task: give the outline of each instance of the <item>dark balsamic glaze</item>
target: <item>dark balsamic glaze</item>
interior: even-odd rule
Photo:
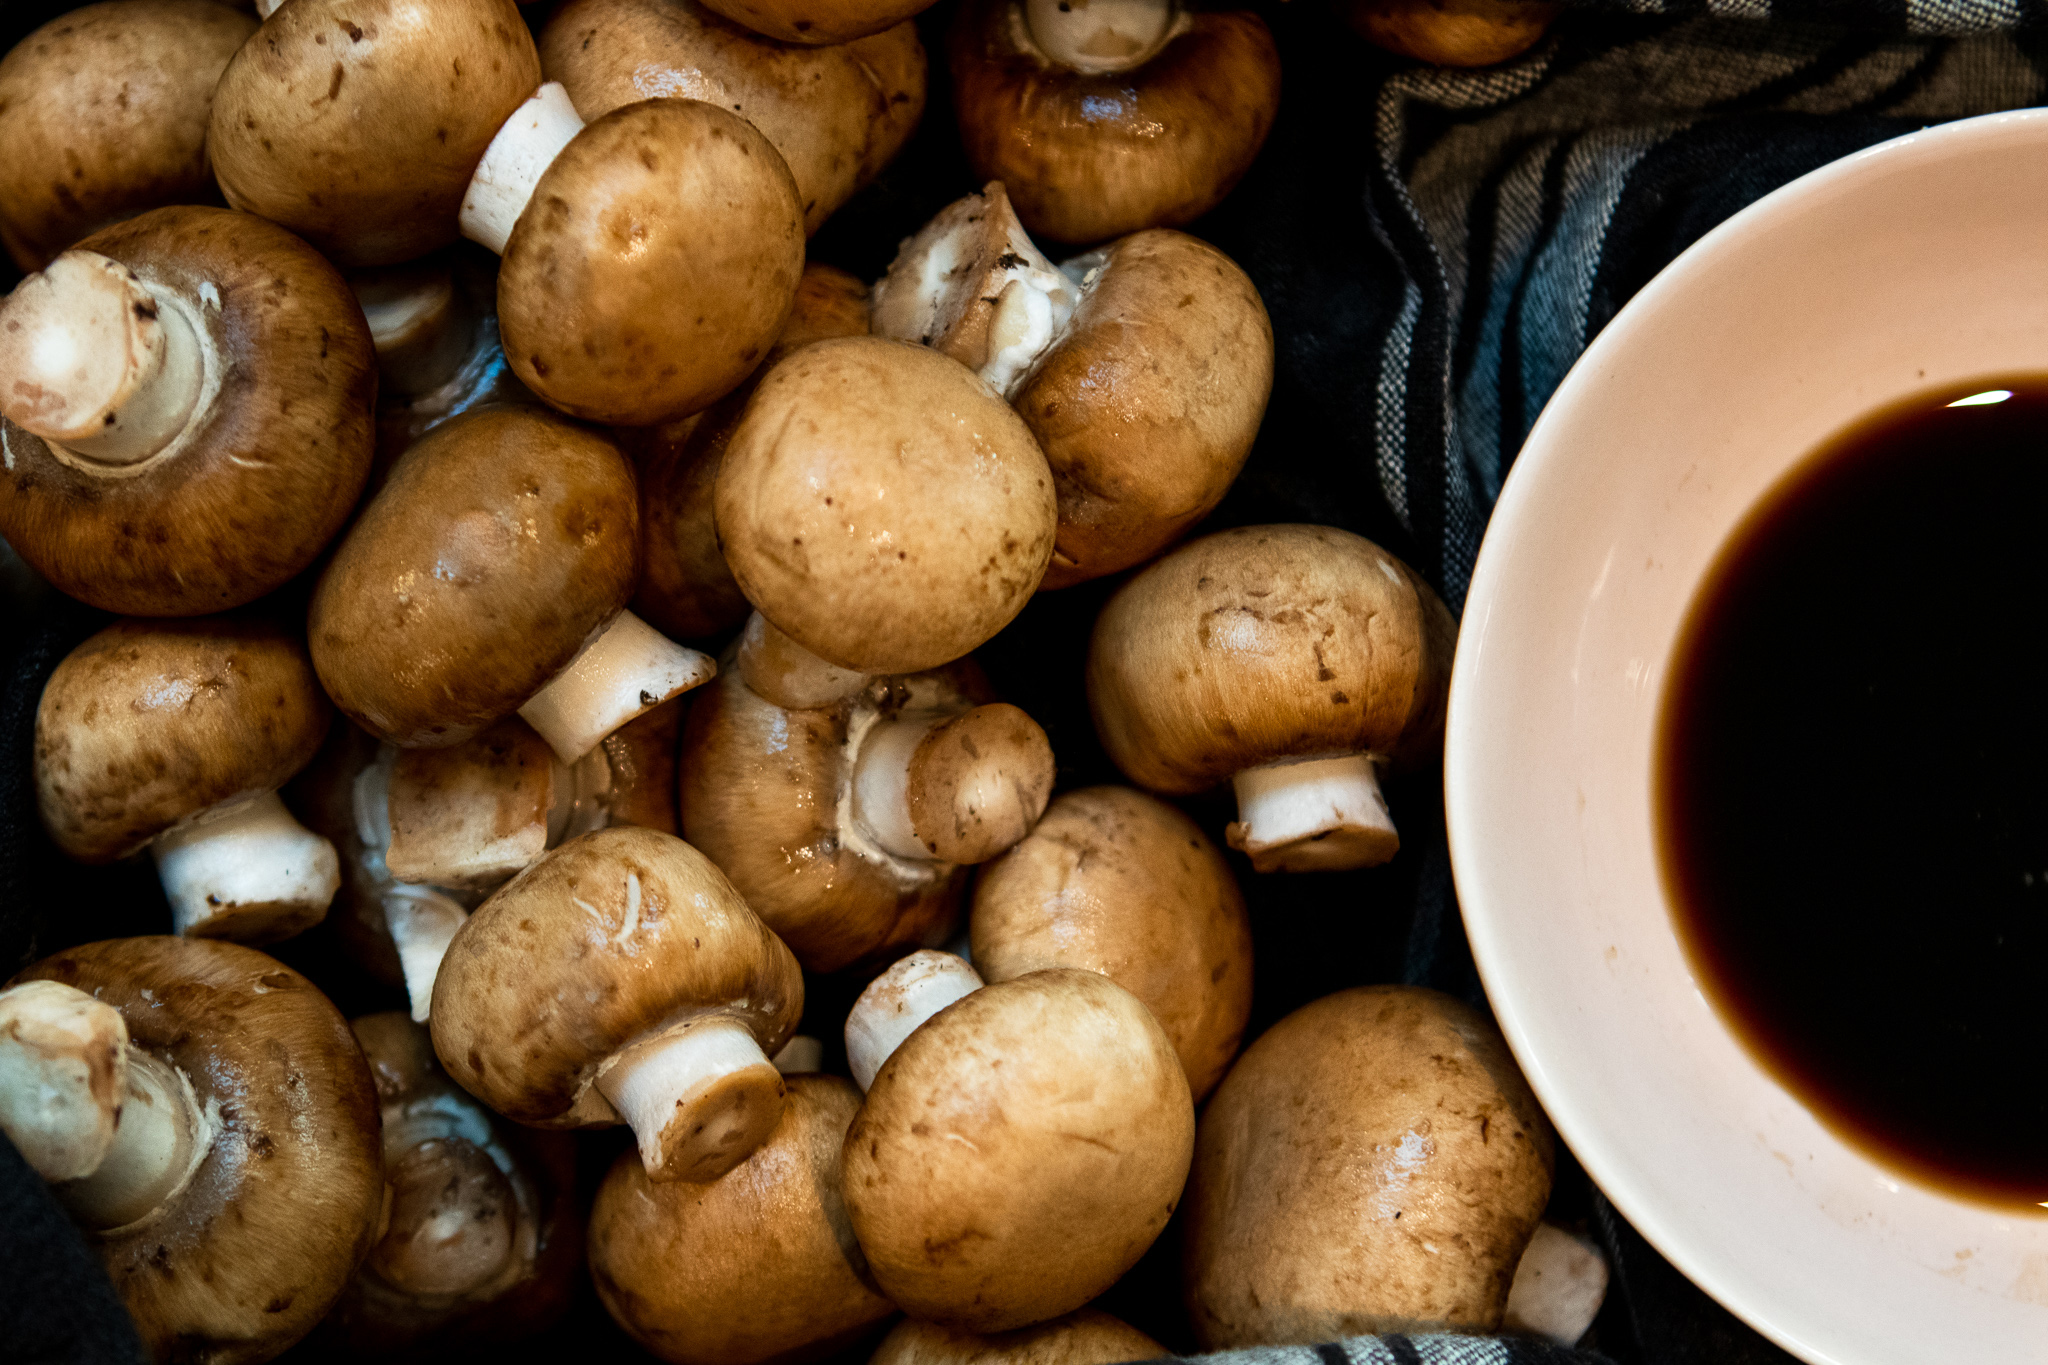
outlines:
[[[1660,722],[1655,782],[1663,871],[1677,926],[1703,989],[1751,1052],[1834,1132],[1901,1175],[1963,1197],[2040,1215],[2048,1198],[2048,376],[1988,380],[1891,405],[1837,436],[1786,477],[1734,533],[1696,596],[1678,645]],[[2010,389],[2003,402],[1947,406],[1960,396]]]

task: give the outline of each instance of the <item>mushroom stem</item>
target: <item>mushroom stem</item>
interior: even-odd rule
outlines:
[[[394,882],[384,890],[381,899],[388,931],[398,955],[413,1021],[424,1024],[429,1018],[434,985],[450,942],[468,917],[468,912],[450,897],[433,887]]]
[[[519,713],[549,744],[565,764],[575,764],[614,731],[654,707],[709,681],[717,672],[712,657],[670,641],[630,611],[621,611],[567,666],[519,708]]]
[[[125,265],[92,251],[67,251],[26,281],[0,306],[0,412],[43,440],[85,459],[115,467],[136,464],[163,450],[184,430],[205,386],[206,359],[200,332],[176,298],[155,293]]]
[[[458,292],[451,270],[444,264],[355,272],[348,279],[367,320],[378,361],[381,394],[412,397],[440,388],[459,371],[473,344],[478,320]]]
[[[1605,1258],[1597,1246],[1550,1223],[1541,1223],[1517,1265],[1504,1311],[1503,1330],[1542,1336],[1565,1348],[1575,1346],[1591,1327],[1604,1301],[1609,1275]]]
[[[300,926],[323,915],[340,885],[339,859],[332,844],[295,821],[274,791],[213,806],[158,837],[151,846],[179,934],[259,943],[286,926]]]
[[[436,1135],[411,1143],[386,1143],[399,1149],[386,1163],[386,1180],[392,1195],[389,1229],[370,1254],[369,1266],[387,1283],[411,1295],[430,1300],[460,1299],[501,1281],[519,1250],[520,1221],[517,1195],[505,1174],[487,1152],[463,1137]]]
[[[563,86],[557,82],[546,82],[516,110],[495,135],[473,175],[458,218],[462,234],[502,256],[513,231],[544,171],[585,126]]]
[[[783,1080],[750,1030],[728,1017],[701,1017],[633,1043],[616,1054],[596,1079],[597,1089],[634,1131],[649,1180],[704,1182],[716,1179],[740,1163],[766,1139],[781,1115]]]
[[[120,1012],[80,990],[55,981],[34,980],[0,992],[0,1129],[46,1182],[74,1180],[90,1174],[103,1162],[114,1140],[120,1102],[126,1083],[128,1032]]]
[[[1105,74],[1130,70],[1152,57],[1170,34],[1175,16],[1173,0],[1093,0],[1079,5],[1067,0],[1025,0],[1025,21],[1033,40],[1050,60],[1084,74]]]
[[[137,1224],[168,1204],[188,1183],[211,1147],[215,1126],[198,1102],[189,1079],[178,1068],[131,1044],[126,1047],[126,1076],[113,1143],[102,1161],[88,1176],[53,1186],[53,1192],[77,1221],[94,1230],[109,1230]]]
[[[1042,729],[1019,708],[998,702],[953,715],[904,717],[874,725],[863,740],[853,768],[853,812],[861,827],[882,849],[899,858],[966,864],[985,862],[1021,840],[1045,809],[1054,776],[1053,754]]]
[[[1233,777],[1241,817],[1226,830],[1229,846],[1249,854],[1256,871],[1344,870],[1384,864],[1399,850],[1399,839],[1378,786],[1374,761],[1370,755],[1352,754],[1337,757],[1282,761],[1241,771]]]
[[[985,984],[970,964],[953,954],[927,949],[905,956],[870,983],[851,1007],[844,1030],[850,1071],[864,1092],[869,1089],[884,1063],[911,1034],[928,1019]]]
[[[858,694],[870,683],[869,675],[834,665],[809,651],[756,611],[748,619],[741,635],[736,662],[743,682],[758,696],[776,706],[791,710],[821,709]]]
[[[256,9],[259,19],[267,19],[284,4],[286,0],[256,0]]]

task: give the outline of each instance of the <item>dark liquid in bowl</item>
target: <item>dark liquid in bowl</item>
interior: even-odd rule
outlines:
[[[1755,1055],[1835,1132],[1907,1177],[1974,1199],[2039,1214],[2048,1198],[2048,376],[1996,381],[1898,403],[1841,434],[1786,478],[1733,535],[1696,598],[1677,651],[1661,719],[1656,781],[1662,863],[1681,936],[1706,993]],[[1946,406],[1969,393],[2009,388],[2003,402]]]

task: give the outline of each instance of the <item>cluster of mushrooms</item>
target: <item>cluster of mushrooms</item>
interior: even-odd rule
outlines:
[[[529,1333],[560,1317],[582,1272],[628,1334],[677,1365],[761,1365],[863,1349],[882,1362],[1115,1361],[1165,1354],[1156,1341],[1092,1307],[1182,1211],[1185,1301],[1203,1347],[1319,1340],[1378,1330],[1583,1332],[1605,1281],[1596,1252],[1541,1220],[1553,1175],[1550,1129],[1490,1023],[1430,990],[1369,986],[1323,998],[1240,1049],[1251,1008],[1253,935],[1233,863],[1170,798],[1235,787],[1228,842],[1256,873],[1371,867],[1399,848],[1379,775],[1437,761],[1455,622],[1426,582],[1383,548],[1327,526],[1253,526],[1185,541],[1248,457],[1272,386],[1273,332],[1246,273],[1181,227],[1218,203],[1253,161],[1278,109],[1279,59],[1256,13],[1160,0],[963,0],[945,42],[953,105],[977,177],[870,283],[806,258],[806,240],[905,145],[928,95],[917,0],[571,0],[525,13],[501,0],[105,0],[51,22],[0,61],[0,240],[29,276],[0,305],[0,537],[50,585],[116,617],[57,666],[36,713],[34,788],[51,839],[81,863],[151,854],[170,907],[169,933],[59,951],[0,990],[0,1126],[89,1236],[157,1358],[260,1362],[301,1340],[356,1358]],[[1100,742],[1131,784],[1059,791],[1048,734],[973,658],[1036,594],[1122,573],[1087,646],[1087,692]],[[1540,35],[1550,7],[1502,0],[1368,0],[1351,17],[1366,35],[1427,60],[1499,60]],[[259,950],[323,924],[327,945],[408,1007],[346,1021],[310,977]],[[846,1076],[799,1029],[809,979],[866,982],[843,1020]],[[586,1203],[570,1130],[623,1126],[633,1138]]]

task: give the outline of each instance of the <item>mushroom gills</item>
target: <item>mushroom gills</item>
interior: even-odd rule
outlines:
[[[1177,6],[1170,0],[1025,0],[1023,21],[1034,43],[1051,61],[1083,74],[1108,74],[1127,71],[1152,58],[1177,31]]]
[[[650,1180],[704,1182],[721,1177],[760,1146],[780,1118],[784,1088],[781,1074],[765,1055],[751,1030],[729,1017],[696,1018],[631,1043],[612,1056],[595,1081],[596,1088],[634,1132],[644,1168]]]
[[[926,948],[902,958],[870,983],[850,1009],[845,1026],[846,1051],[853,1079],[866,1092],[887,1060],[923,1022],[985,985],[980,975],[960,956]]]
[[[502,256],[518,221],[546,169],[585,126],[562,84],[552,81],[542,84],[499,130],[478,165],[464,198],[459,218],[462,234]]]
[[[670,641],[630,611],[620,611],[570,663],[519,708],[519,713],[549,744],[565,764],[575,764],[614,731],[649,710],[710,680],[717,672],[712,657]]]
[[[1233,778],[1240,818],[1225,831],[1230,846],[1249,855],[1256,871],[1344,870],[1378,865],[1393,858],[1400,843],[1377,782],[1375,760],[1367,754],[1330,757],[1287,760],[1240,771]]]
[[[240,942],[263,942],[289,936],[322,919],[340,884],[339,858],[332,844],[296,822],[273,791],[255,797],[216,804],[159,836],[150,846],[172,911],[175,929],[180,935],[227,938]]]

